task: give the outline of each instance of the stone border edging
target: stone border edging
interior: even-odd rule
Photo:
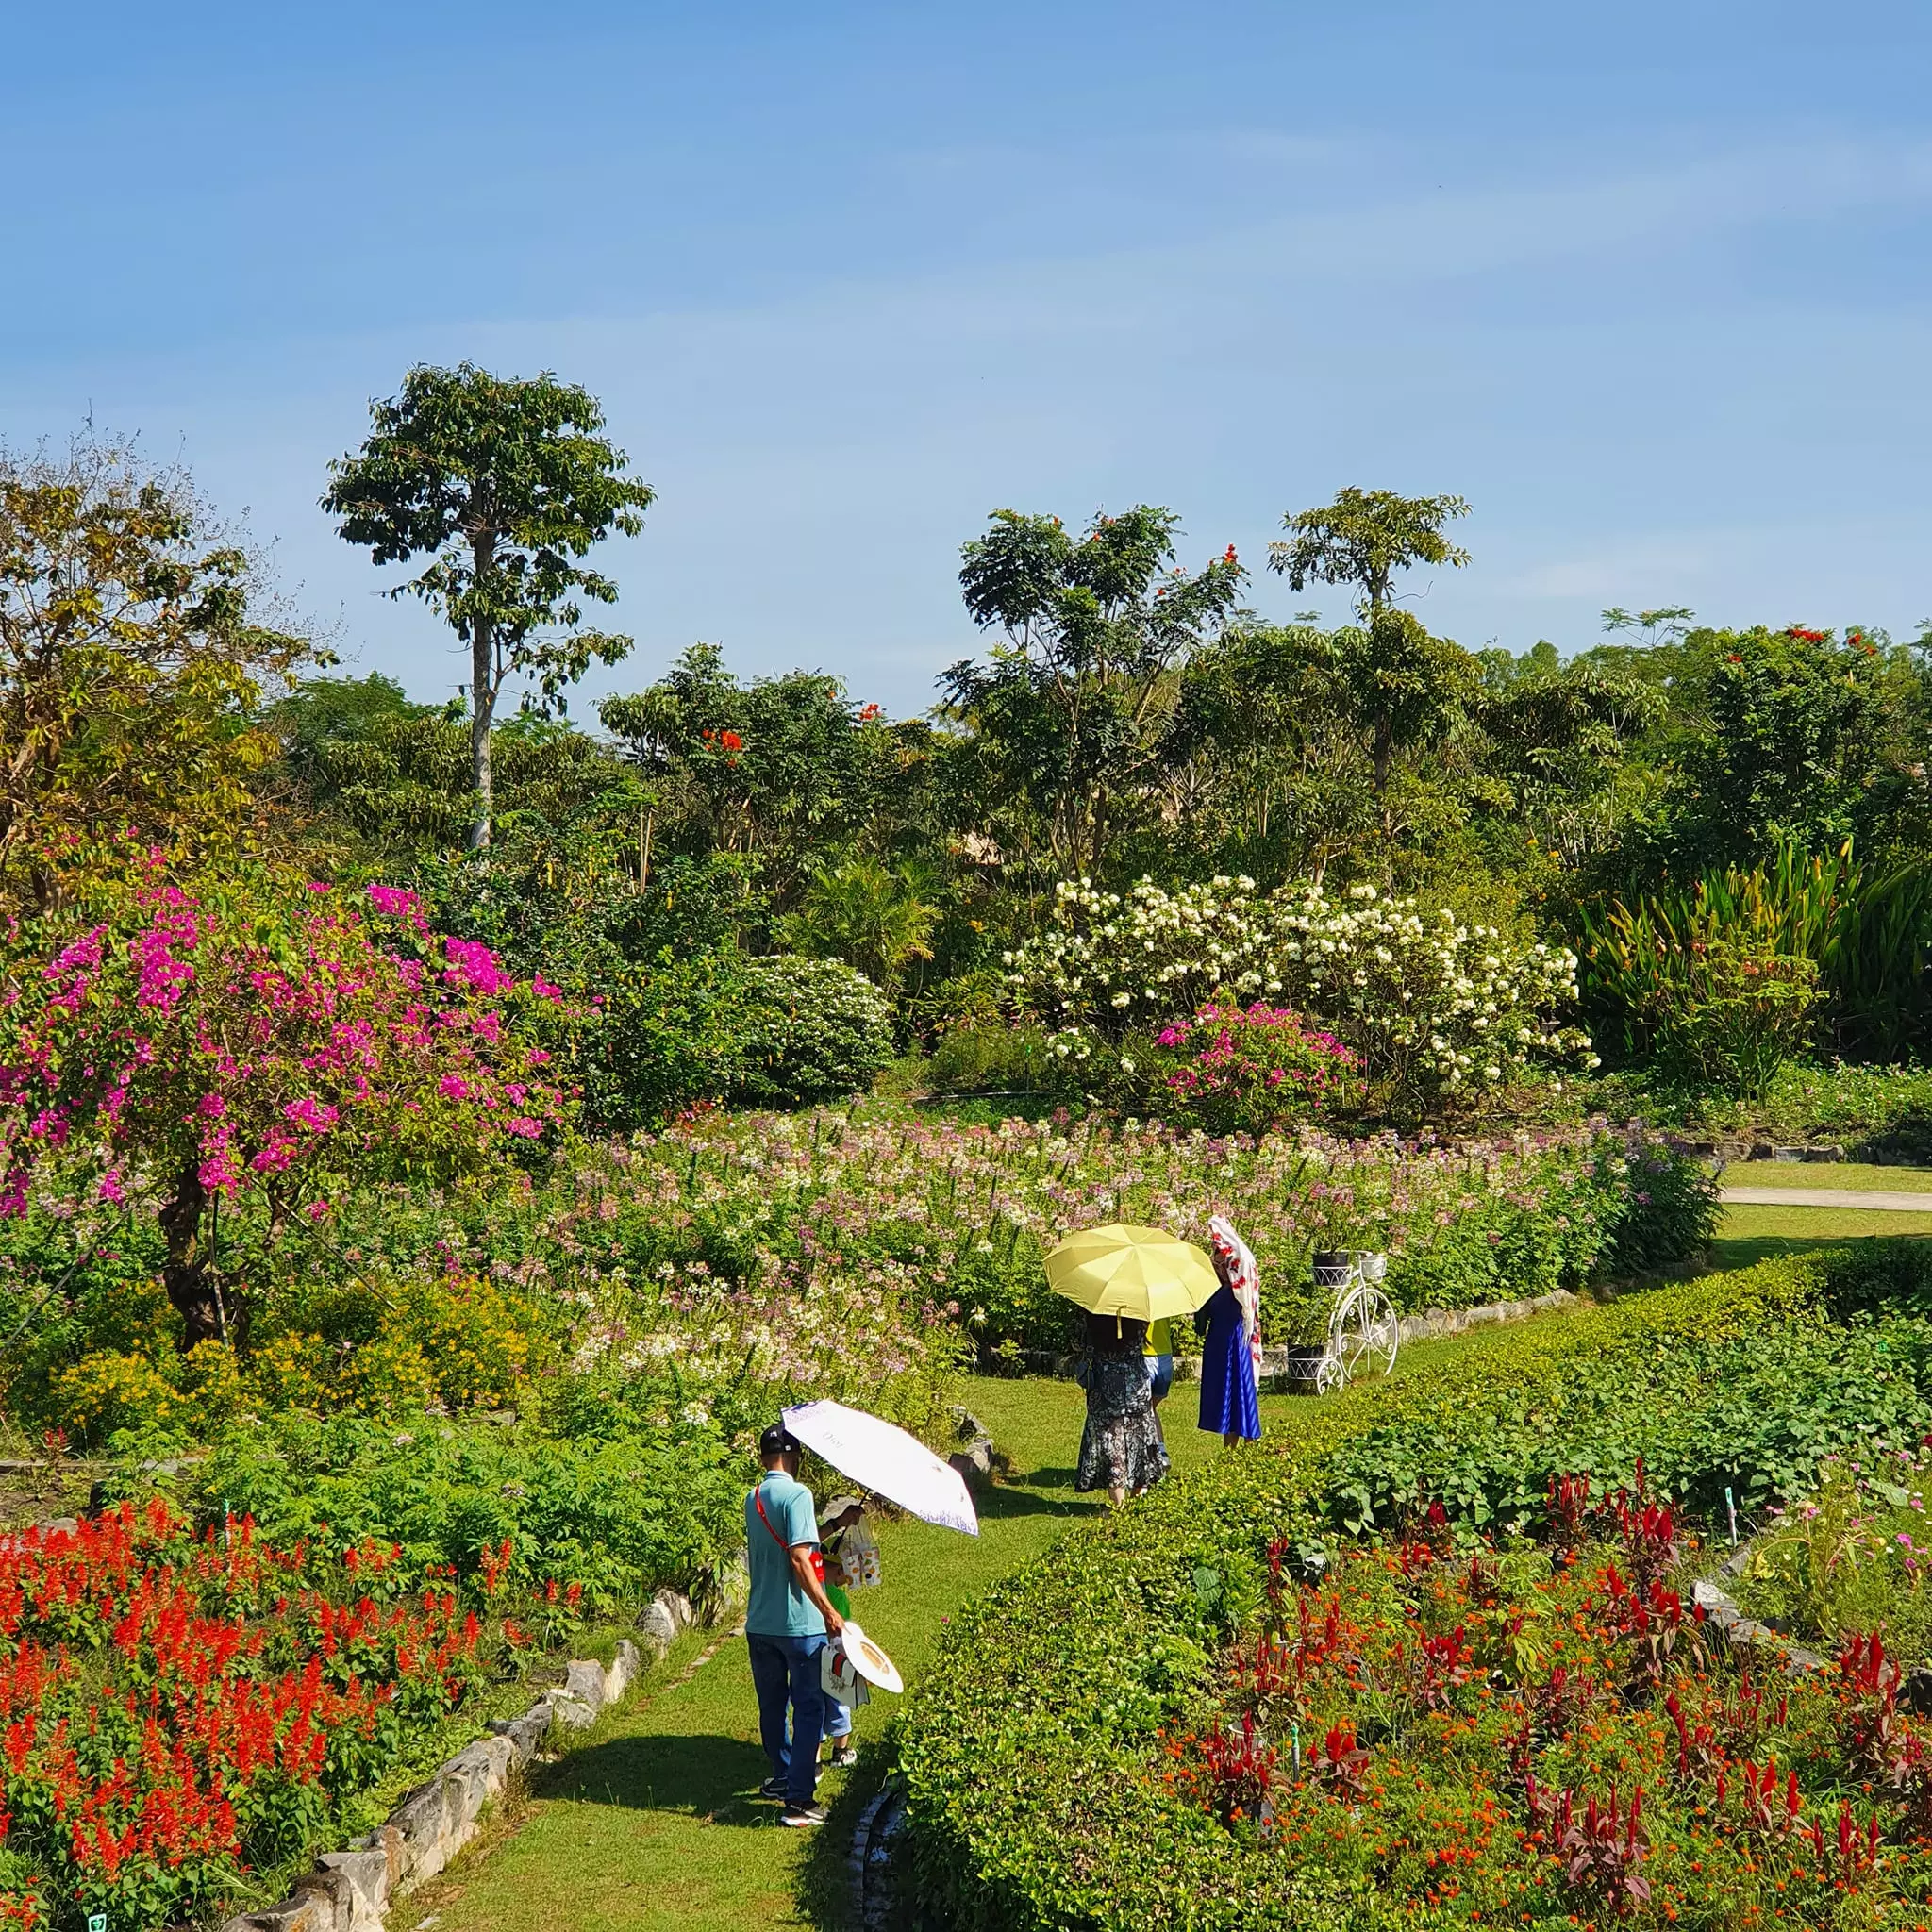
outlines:
[[[666,1653],[676,1634],[698,1621],[685,1597],[668,1589],[659,1591],[638,1622],[644,1647],[626,1636],[619,1641],[616,1658],[608,1668],[589,1658],[571,1661],[563,1684],[544,1691],[520,1718],[490,1720],[488,1735],[452,1756],[397,1806],[381,1826],[341,1850],[323,1853],[288,1896],[276,1904],[228,1919],[220,1932],[382,1932],[389,1905],[414,1886],[441,1874],[475,1833],[483,1810],[534,1757],[554,1728],[583,1730],[623,1698],[644,1671]]]
[[[1795,1675],[1825,1667],[1826,1658],[1795,1645],[1770,1626],[1746,1616],[1730,1597],[1711,1580],[1700,1578],[1692,1582],[1692,1602],[1704,1609],[1707,1620],[1721,1629],[1733,1645],[1741,1648],[1761,1648],[1774,1653],[1789,1674]],[[1747,1562],[1754,1537],[1738,1546],[1718,1569],[1716,1575],[1724,1579],[1740,1574]]]
[[[891,1841],[904,1824],[906,1791],[904,1778],[894,1771],[864,1807],[856,1825],[848,1861],[855,1922],[862,1932],[883,1932],[891,1912],[893,1897],[890,1882]]]

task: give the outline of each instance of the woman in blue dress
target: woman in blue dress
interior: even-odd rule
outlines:
[[[1225,1446],[1260,1438],[1257,1357],[1258,1353],[1258,1273],[1253,1255],[1224,1217],[1215,1216],[1209,1226],[1210,1256],[1221,1286],[1196,1316],[1197,1324],[1205,1324],[1199,1425],[1202,1430],[1221,1433]]]

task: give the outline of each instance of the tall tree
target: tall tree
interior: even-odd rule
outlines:
[[[1116,516],[1099,515],[1078,540],[1055,517],[997,510],[986,534],[963,546],[960,580],[968,610],[981,626],[1005,631],[987,664],[958,661],[941,678],[951,712],[981,735],[1004,790],[1024,800],[1044,825],[1046,845],[1057,864],[1076,873],[1093,872],[1136,808],[1153,798],[1177,670],[1229,620],[1245,576],[1232,546],[1192,575],[1174,563],[1178,516],[1164,508],[1139,506]]]
[[[275,695],[314,655],[308,641],[261,621],[258,575],[247,553],[217,528],[184,475],[150,471],[127,442],[83,436],[61,458],[0,456],[0,913],[42,911],[117,850],[226,839],[249,812],[251,779],[276,755],[276,741],[251,722],[261,699]]]
[[[1361,615],[1372,620],[1389,605],[1393,575],[1419,562],[1461,567],[1469,556],[1443,534],[1446,524],[1468,513],[1468,502],[1456,494],[1407,499],[1394,491],[1343,488],[1331,504],[1283,517],[1290,540],[1270,544],[1269,569],[1287,576],[1291,589],[1301,592],[1310,580],[1357,587]]]
[[[400,396],[371,404],[373,431],[359,451],[334,462],[323,507],[338,517],[341,537],[370,549],[377,565],[431,558],[427,568],[389,594],[416,594],[440,611],[470,646],[472,847],[490,844],[492,798],[491,735],[498,696],[512,673],[535,677],[543,712],[564,709],[564,689],[595,661],[614,663],[630,650],[630,638],[582,627],[580,598],[608,605],[617,599],[614,582],[578,561],[613,531],[636,536],[655,492],[626,474],[626,457],[603,436],[604,417],[594,397],[547,372],[532,379],[499,378],[466,362],[452,370],[420,365],[408,372]]]

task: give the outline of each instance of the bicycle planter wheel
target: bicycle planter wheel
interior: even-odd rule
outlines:
[[[1399,1325],[1391,1301],[1379,1289],[1361,1285],[1338,1305],[1330,1323],[1328,1357],[1339,1367],[1336,1388],[1363,1374],[1388,1374],[1393,1368],[1399,1351]]]

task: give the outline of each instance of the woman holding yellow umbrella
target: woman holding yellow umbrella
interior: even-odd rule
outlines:
[[[1116,1507],[1142,1492],[1167,1472],[1168,1459],[1144,1366],[1143,1348],[1149,1321],[1190,1313],[1211,1298],[1221,1284],[1203,1252],[1158,1229],[1111,1224],[1074,1235],[1046,1257],[1049,1284],[1085,1309],[1085,1345],[1076,1373],[1087,1392],[1087,1415],[1074,1487],[1082,1492],[1104,1487]]]

